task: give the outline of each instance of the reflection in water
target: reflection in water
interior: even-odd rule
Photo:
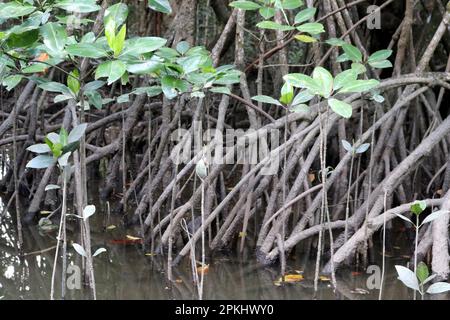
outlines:
[[[104,231],[104,213],[98,204],[97,212],[92,221],[92,238],[93,250],[104,246],[107,251],[94,259],[95,274],[97,287],[97,298],[102,299],[196,299],[196,288],[192,281],[189,261],[186,261],[173,270],[175,281],[171,289],[168,288],[165,273],[165,258],[146,256],[140,245],[116,240],[125,238],[127,234],[135,234],[133,230],[125,230],[118,227],[114,230]],[[273,282],[279,278],[278,268],[263,268],[254,264],[255,260],[248,249],[247,257],[225,256],[217,256],[209,260],[210,267],[205,279],[205,299],[312,299],[314,295],[313,284],[314,261],[305,261],[300,255],[289,263],[292,272],[304,271],[305,280],[297,283],[277,286]],[[35,225],[24,229],[24,251],[28,254],[21,259],[17,255],[15,225],[11,214],[7,213],[0,225],[0,299],[49,299],[56,232],[41,234]],[[317,299],[378,299],[378,290],[367,290],[366,281],[369,275],[352,273],[347,270],[338,275],[338,291],[334,293],[328,281],[321,282]],[[394,264],[405,264],[405,261],[388,257],[384,299],[410,299],[412,295],[411,291],[402,286],[396,278]],[[67,290],[67,299],[89,299],[89,289],[82,285],[81,289]],[[68,256],[68,264],[72,266],[81,266],[80,256],[69,245]],[[76,237],[79,233],[74,223],[69,223],[69,241],[80,241]],[[109,223],[120,226],[120,219],[112,217]],[[56,272],[58,288],[61,282],[61,269]],[[0,210],[4,206],[0,199]],[[55,291],[59,294],[60,288]],[[304,265],[308,266],[305,271]]]

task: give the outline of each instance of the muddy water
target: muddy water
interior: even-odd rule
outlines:
[[[124,228],[118,217],[107,217],[105,204],[97,203],[97,212],[92,218],[92,238],[93,250],[103,247],[108,251],[94,258],[97,295],[98,299],[197,299],[196,289],[188,260],[182,263],[174,269],[174,276],[176,280],[171,288],[166,284],[166,257],[152,255],[139,244],[134,244],[127,240],[127,235],[137,235],[137,230]],[[276,281],[279,277],[279,268],[265,268],[257,266],[250,247],[241,255],[220,255],[208,258],[209,270],[205,277],[205,299],[314,299],[313,279],[315,260],[305,260],[305,254],[299,253],[288,264],[289,274],[301,274],[305,277],[301,282],[279,285]],[[0,299],[48,299],[50,295],[50,287],[56,240],[56,231],[44,233],[39,231],[37,225],[23,229],[25,258],[20,259],[17,253],[17,238],[15,224],[11,213],[7,211],[0,224]],[[369,274],[355,272],[351,270],[343,270],[337,276],[338,290],[334,294],[329,281],[325,278],[319,284],[318,299],[378,299],[378,290],[369,288],[367,284]],[[394,264],[406,265],[407,259],[399,254],[387,257],[384,299],[410,299],[413,295],[396,278]],[[69,287],[66,295],[66,299],[89,299],[89,291],[81,283],[81,288],[77,288],[78,282],[70,275],[76,275],[81,262],[80,257],[69,244],[68,260],[71,267],[69,274]],[[69,222],[68,238],[72,241],[78,242],[75,222]],[[59,268],[56,275],[57,295],[60,293],[61,271]],[[3,209],[6,201],[0,199],[0,213]],[[104,227],[113,225],[117,228],[108,230]]]

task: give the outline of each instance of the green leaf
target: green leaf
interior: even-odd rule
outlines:
[[[57,160],[59,165],[62,167],[65,167],[68,163],[69,158],[71,154],[71,152],[69,152],[65,151],[65,148],[67,145],[64,147],[63,147],[59,155]]]
[[[59,135],[60,137],[60,144],[63,146],[67,145],[67,142],[68,134],[65,128],[63,127],[61,127]]]
[[[131,55],[137,56],[146,53],[155,51],[163,47],[167,42],[167,40],[159,37],[141,37],[139,38],[135,38],[125,41],[125,47],[120,56]]]
[[[76,243],[73,243],[72,245],[77,253],[81,255],[82,256],[87,257],[87,254],[84,248],[80,245]]]
[[[125,73],[126,69],[126,66],[122,61],[116,60],[112,61],[108,61],[103,63],[98,66],[95,75],[95,79],[105,77],[109,78],[107,79],[108,85],[109,85],[117,80],[121,78],[121,76]]]
[[[283,9],[290,10],[296,9],[304,4],[302,0],[282,0],[281,5]]]
[[[35,73],[44,72],[49,66],[43,63],[32,63],[31,65],[22,69],[22,73]]]
[[[56,132],[52,132],[50,133],[46,136],[46,140],[47,139],[53,143],[51,144],[55,144],[59,143],[60,139],[59,134],[55,133]],[[53,148],[52,146],[51,148]]]
[[[104,252],[106,252],[108,251],[104,248],[100,248],[98,249],[94,252],[92,256],[95,257],[99,255]]]
[[[177,90],[181,92],[186,92],[188,89],[188,83],[185,81],[169,75],[167,75],[162,78],[161,82],[162,90],[165,96],[169,99],[171,99],[177,96],[178,94]]]
[[[350,44],[343,44],[342,47],[344,51],[348,58],[354,62],[362,62],[362,54],[358,48]]]
[[[305,104],[299,104],[295,105],[292,105],[290,109],[288,109],[292,112],[299,113],[305,113],[309,112],[309,107]]]
[[[394,213],[395,215],[401,219],[410,223],[413,225],[415,224],[410,220],[410,219],[405,216],[398,213]]]
[[[307,23],[297,27],[297,30],[301,32],[305,32],[310,34],[312,35],[319,34],[325,32],[324,27],[322,24],[318,23]]]
[[[384,60],[380,61],[377,61],[369,62],[369,65],[373,67],[374,68],[382,69],[387,68],[391,68],[393,67],[392,63],[388,60]]]
[[[11,33],[8,38],[6,42],[7,46],[11,48],[21,48],[30,46],[36,42],[38,40],[39,36],[39,31],[38,29],[34,29],[32,30],[31,30],[19,33]]]
[[[28,162],[26,166],[28,168],[41,169],[46,168],[52,165],[55,161],[55,159],[51,156],[43,155],[39,155]]]
[[[444,215],[449,213],[449,211],[443,210],[438,210],[433,212],[426,217],[421,224],[422,225],[429,223],[435,220],[440,218]]]
[[[410,209],[414,214],[419,215],[425,210],[427,206],[425,201],[416,201],[411,205]]]
[[[53,56],[58,57],[64,56],[64,52],[63,52],[65,45],[67,41],[67,34],[65,28],[59,24],[55,23],[48,23],[41,27],[41,33],[43,37],[43,41],[48,50],[48,53]]]
[[[83,57],[96,59],[101,58],[107,56],[107,53],[103,48],[96,44],[88,43],[77,43],[79,44],[74,44],[66,46],[66,50],[70,55]]]
[[[201,68],[204,63],[206,62],[207,58],[206,56],[200,55],[193,55],[191,56],[183,57],[178,59],[177,62],[180,66],[182,66],[184,73],[187,74],[196,71]]]
[[[135,95],[145,94],[149,97],[152,97],[160,95],[162,92],[162,88],[159,86],[153,86],[151,87],[140,87],[131,92],[131,94],[137,94]]]
[[[40,154],[43,153],[47,153],[51,152],[51,151],[50,147],[46,144],[36,144],[27,148],[28,151]]]
[[[238,9],[247,10],[256,10],[262,7],[258,4],[254,2],[250,1],[234,1],[229,4],[230,6]]]
[[[368,91],[378,86],[379,85],[379,81],[372,79],[370,80],[357,80],[351,81],[344,85],[340,91],[338,92],[343,93],[356,93]]]
[[[317,39],[313,37],[304,34],[293,36],[296,37],[294,38],[302,42],[307,43],[312,43],[317,42]]]
[[[65,85],[58,82],[45,82],[37,86],[44,90],[50,92],[55,92],[72,95],[72,91],[66,86]]]
[[[202,157],[197,163],[195,169],[195,171],[198,177],[203,180],[204,179],[207,177],[208,173],[208,169],[204,159]]]
[[[334,46],[338,46],[339,47],[343,45],[347,44],[344,40],[336,38],[331,38],[325,41],[325,42],[330,45]]]
[[[294,73],[292,74],[288,74],[283,77],[284,80],[290,84],[295,87],[308,89],[309,90],[314,94],[320,94],[322,88],[321,87],[314,79],[306,75],[298,73]]]
[[[307,21],[314,17],[316,13],[317,9],[315,8],[308,8],[301,11],[296,15],[294,20],[296,25]]]
[[[319,84],[321,88],[321,94],[326,98],[327,98],[331,95],[333,88],[333,78],[330,72],[324,68],[322,67],[316,67],[313,72],[313,78],[317,84]]]
[[[360,154],[365,152],[369,149],[370,145],[370,143],[365,143],[356,148],[355,152],[356,154]]]
[[[399,265],[396,265],[395,267],[397,271],[398,275],[398,279],[403,282],[404,285],[414,290],[419,291],[419,285],[418,280],[415,274],[409,269]]]
[[[115,21],[111,20],[108,20],[108,23],[105,23],[105,35],[108,45],[111,50],[113,50],[115,37],[116,31],[116,25]]]
[[[363,64],[359,63],[352,63],[351,68],[351,69],[355,71],[357,75],[365,73],[367,70],[366,68]]]
[[[5,86],[7,91],[9,91],[16,87],[19,84],[23,77],[22,75],[11,75],[3,79],[2,84],[4,86]]]
[[[344,71],[337,75],[334,80],[334,90],[338,90],[340,89],[346,84],[357,79],[357,74],[354,69],[350,69],[345,71]]]
[[[68,135],[67,142],[69,143],[73,143],[78,141],[81,139],[85,132],[87,127],[87,123],[83,123],[81,124],[80,124],[71,130],[70,134]]]
[[[437,282],[433,284],[427,289],[427,293],[432,294],[436,294],[443,293],[449,291],[450,291],[450,283],[444,282]]]
[[[102,87],[105,83],[104,81],[93,81],[84,85],[83,90],[85,92],[94,91]]]
[[[136,74],[148,74],[153,73],[159,70],[163,67],[163,64],[158,60],[150,60],[146,61],[141,62],[143,63],[131,64],[127,64],[126,68],[128,72]]]
[[[287,105],[291,103],[294,97],[294,93],[293,86],[288,83],[286,83],[282,86],[281,90],[281,94],[280,99],[279,99],[282,104]]]
[[[420,283],[423,283],[429,276],[429,271],[427,266],[424,262],[420,262],[417,266],[417,276],[418,278]]]
[[[36,8],[32,6],[28,5],[23,5],[17,2],[11,1],[10,2],[4,3],[0,3],[0,19],[18,18],[29,14],[36,10]]]
[[[85,221],[96,212],[96,208],[95,205],[87,205],[83,210],[83,218]]]
[[[374,53],[369,57],[368,61],[369,63],[372,62],[382,61],[387,59],[391,56],[393,51],[391,50],[387,50],[387,49],[385,50],[381,50]]]
[[[118,96],[116,100],[118,104],[119,103],[122,103],[129,102],[129,94],[125,94]]]
[[[270,7],[261,7],[259,10],[259,14],[266,20],[270,19],[271,18],[275,15],[275,9]]]
[[[126,20],[128,15],[128,7],[126,4],[122,3],[118,3],[116,4],[111,6],[106,9],[104,15],[104,24],[106,25],[110,23],[114,23],[115,26],[119,26],[123,24]]]
[[[84,94],[87,96],[89,103],[93,105],[95,108],[100,110],[102,107],[102,98],[99,92],[95,91],[89,91]]]
[[[346,140],[341,140],[342,144],[344,148],[347,152],[354,153],[354,149],[350,142],[349,142]]]
[[[190,46],[190,44],[186,41],[182,41],[177,44],[176,49],[179,53],[183,55],[189,50]]]
[[[53,184],[48,184],[45,188],[44,190],[47,191],[60,189],[61,187],[57,185]]]
[[[262,21],[256,25],[258,28],[274,30],[287,31],[294,30],[295,28],[295,27],[287,25],[283,25],[272,21]]]
[[[339,63],[349,61],[350,59],[346,53],[345,53],[341,54],[341,55],[337,57],[336,62],[341,62]]]
[[[282,104],[277,100],[269,96],[261,95],[257,96],[255,96],[251,98],[253,100],[264,103],[277,105],[281,106]]]
[[[149,7],[153,10],[164,13],[168,14],[172,13],[172,9],[168,0],[149,0],[148,3]]]
[[[349,104],[345,102],[335,99],[328,99],[328,104],[335,113],[345,118],[350,118],[352,114],[352,106]]]
[[[292,104],[293,106],[297,105],[302,104],[311,100],[314,96],[315,95],[311,94],[308,90],[303,90],[305,91],[302,91],[295,96],[292,102]]]
[[[100,10],[101,6],[97,5],[95,0],[59,0],[55,5],[55,6],[65,10],[67,11],[79,13],[85,13],[94,12]]]
[[[214,93],[227,94],[227,95],[231,94],[231,92],[229,88],[227,87],[212,87],[214,88],[210,88],[209,91]]]
[[[76,69],[75,69],[68,75],[67,80],[67,85],[69,88],[75,95],[78,94],[78,93],[80,89],[80,83],[78,79],[79,77],[79,71]]]
[[[57,103],[69,100],[69,99],[73,99],[75,97],[72,95],[65,94],[61,94],[56,96],[55,95],[54,102],[55,103]]]
[[[382,95],[378,94],[374,94],[372,98],[375,101],[379,103],[383,103],[385,100],[385,99]]]
[[[126,25],[124,24],[121,28],[117,35],[114,37],[112,49],[115,57],[118,57],[119,55],[122,51],[124,46],[126,34]]]

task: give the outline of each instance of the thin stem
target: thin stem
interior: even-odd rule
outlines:
[[[384,194],[383,204],[384,208],[383,219],[383,237],[382,258],[382,271],[380,285],[379,296],[379,300],[382,300],[383,288],[384,279],[385,273],[385,258],[386,238],[386,223],[387,195],[387,191],[385,191]]]

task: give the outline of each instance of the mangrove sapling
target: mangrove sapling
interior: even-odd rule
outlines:
[[[428,287],[425,291],[425,285],[433,280],[437,276],[436,274],[430,275],[427,265],[423,262],[420,262],[417,266],[416,274],[408,268],[398,265],[395,266],[398,276],[398,278],[405,286],[414,290],[414,292],[419,292],[423,301],[425,293],[432,294],[438,294],[448,292],[450,291],[450,283],[444,282],[436,282],[428,286]]]
[[[205,207],[204,209],[205,203],[205,191],[206,185],[205,180],[208,175],[208,169],[206,160],[203,156],[198,162],[195,168],[196,174],[199,178],[201,182],[201,245],[202,249],[201,256],[202,254],[201,263],[200,280],[198,288],[199,299],[202,300],[203,296],[204,278],[206,265],[205,254],[206,256],[205,247]]]
[[[73,151],[77,149],[79,145],[79,141],[84,134],[87,124],[83,124],[76,127],[68,134],[64,128],[61,128],[60,133],[49,133],[45,138],[45,143],[32,145],[26,150],[39,154],[27,163],[27,168],[41,169],[46,168],[56,163],[60,169],[60,174],[63,183],[62,194],[62,203],[60,223],[57,239],[57,243],[52,276],[50,299],[54,301],[55,278],[57,262],[59,255],[59,250],[61,241],[63,242],[62,247],[62,289],[62,299],[65,295],[65,280],[67,260],[66,250],[67,246],[66,227],[67,205],[67,185],[70,178],[70,171],[69,158]],[[60,186],[52,185],[47,185],[46,190],[58,189]]]
[[[348,237],[348,225],[349,213],[350,195],[351,187],[352,183],[353,169],[355,155],[364,153],[370,147],[370,143],[361,144],[358,148],[354,148],[348,141],[344,140],[342,140],[342,144],[344,148],[347,152],[351,153],[351,160],[349,176],[348,181],[348,188],[346,204],[345,219],[346,223],[344,232],[344,236],[345,242],[347,241]]]
[[[83,216],[76,215],[72,215],[84,221],[86,221],[92,216],[96,213],[96,207],[93,205],[87,205],[83,210]],[[72,243],[72,245],[76,252],[83,257],[89,260],[91,259],[88,255],[87,250],[81,245],[77,243]],[[102,248],[98,248],[92,255],[92,258],[97,256],[101,254],[102,253],[107,251],[105,248],[101,247]]]
[[[420,266],[420,270],[418,270],[417,258],[418,250],[418,245],[419,229],[424,225],[433,221],[450,212],[445,210],[441,210],[435,211],[430,214],[420,223],[419,216],[428,207],[424,201],[417,201],[411,205],[410,210],[415,218],[415,222],[414,222],[402,214],[396,214],[396,216],[406,221],[414,226],[415,231],[414,262],[413,271],[401,266],[395,266],[400,280],[408,287],[414,289],[414,300],[416,297],[415,293],[418,292],[423,296],[424,292],[423,287],[424,284],[432,279],[428,279],[428,269],[424,264]],[[450,291],[450,284],[441,282],[437,282],[431,286],[427,291],[429,293],[440,293],[446,291]],[[417,281],[418,278],[420,282]]]

